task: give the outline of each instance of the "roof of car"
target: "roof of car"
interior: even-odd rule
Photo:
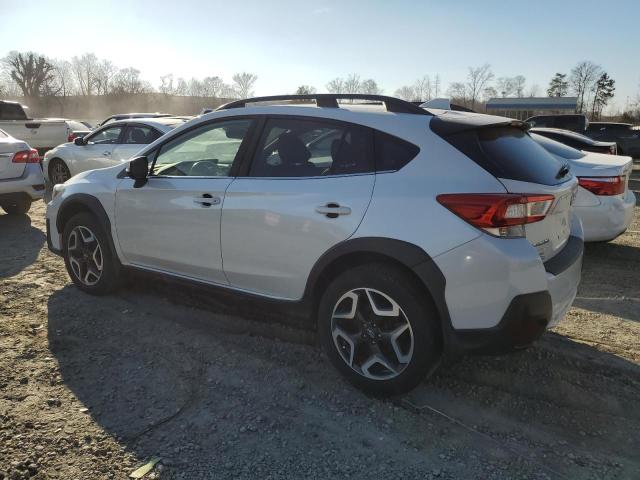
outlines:
[[[630,127],[634,125],[633,124],[624,122],[590,122],[590,125],[609,125],[622,126],[626,126]]]
[[[545,133],[545,132],[558,134],[563,136],[572,138],[591,145],[610,145],[616,142],[606,142],[595,140],[585,135],[572,131],[555,128],[545,127],[534,127],[530,129],[530,132],[535,133]]]
[[[111,122],[106,126],[113,126],[130,124],[143,123],[150,126],[159,127],[163,129],[170,126],[179,125],[188,121],[191,117],[165,117],[149,118],[144,117],[140,118],[131,118],[123,119]]]

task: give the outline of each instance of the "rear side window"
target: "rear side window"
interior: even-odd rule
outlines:
[[[310,177],[353,174],[373,172],[374,166],[371,149],[371,130],[357,125],[313,120],[288,118],[276,118],[268,120],[251,167],[250,176],[257,177]]]
[[[26,120],[27,117],[23,109],[20,105],[11,103],[0,103],[0,120]]]
[[[464,131],[444,137],[446,140],[494,176],[498,178],[548,185],[554,185],[565,182],[568,177],[556,178],[564,164],[554,157],[532,139],[529,134],[518,128],[503,126],[499,126]]]
[[[379,131],[374,131],[374,145],[376,168],[377,172],[386,171],[392,171],[399,170],[417,156],[420,150],[417,146],[404,140],[400,139],[396,137]]]

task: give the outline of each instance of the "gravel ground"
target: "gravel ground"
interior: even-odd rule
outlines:
[[[640,479],[640,214],[629,232],[612,242],[587,246],[580,296],[564,322],[527,351],[505,356],[469,357],[449,366],[402,399],[380,400],[369,398],[345,383],[315,346],[312,334],[260,319],[273,317],[263,305],[238,305],[225,296],[198,295],[145,278],[135,278],[117,295],[101,298],[86,296],[70,284],[61,259],[46,251],[43,203],[34,204],[29,217],[0,217],[0,478],[123,479],[154,456],[162,459],[145,478],[178,479],[392,478],[575,479]],[[639,174],[631,187],[640,191]]]

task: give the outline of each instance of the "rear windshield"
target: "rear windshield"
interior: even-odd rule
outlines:
[[[22,107],[18,104],[8,103],[4,103],[0,102],[0,120],[23,120],[28,119]]]
[[[67,123],[69,128],[73,131],[89,131],[90,129],[82,123],[74,121],[68,121]]]
[[[500,178],[547,185],[556,185],[567,181],[567,177],[556,178],[564,164],[532,139],[529,134],[518,128],[506,126],[499,126],[470,130],[466,130],[444,138],[494,176]]]
[[[582,158],[586,155],[579,150],[576,149],[559,142],[535,133],[530,133],[531,137],[548,151],[556,155],[566,159],[578,159]]]

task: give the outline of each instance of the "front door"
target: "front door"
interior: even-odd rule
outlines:
[[[119,245],[124,259],[132,265],[204,281],[221,284],[228,283],[223,273],[220,243],[220,228],[221,210],[226,190],[232,180],[230,171],[248,131],[252,121],[245,119],[217,121],[186,131],[164,144],[153,154],[155,158],[148,181],[144,186],[135,189],[133,180],[127,178],[121,182],[116,193],[116,229]]]
[[[75,159],[72,165],[72,174],[76,174],[88,170],[108,167],[113,165],[111,158],[114,149],[117,145],[124,127],[120,125],[104,128],[87,137],[86,144],[82,146],[76,146]]]

